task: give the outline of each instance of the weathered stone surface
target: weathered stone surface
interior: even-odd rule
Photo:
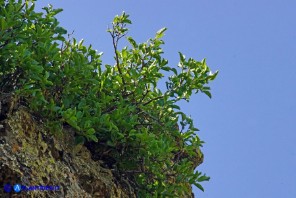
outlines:
[[[90,152],[83,146],[78,147],[73,144],[74,132],[69,129],[63,129],[65,135],[60,138],[56,138],[45,130],[44,124],[32,115],[27,108],[20,105],[16,106],[12,96],[5,96],[1,95],[0,100],[0,168],[0,197],[95,197],[136,197],[132,190],[122,186],[114,177],[110,169],[103,168],[99,162],[92,160]],[[8,183],[13,184],[17,183],[26,186],[58,186],[60,190],[52,191],[43,191],[37,190],[18,193],[4,193],[3,186]]]

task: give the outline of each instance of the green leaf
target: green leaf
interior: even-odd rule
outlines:
[[[138,48],[138,46],[134,39],[131,37],[127,37],[127,39],[129,42],[133,47],[134,48]]]
[[[209,181],[210,179],[211,178],[205,175],[202,176],[200,176],[197,180],[198,182]]]
[[[171,68],[171,70],[175,73],[173,74],[177,75],[177,70],[175,68]]]
[[[173,70],[169,67],[163,67],[161,69],[166,71],[170,71]]]
[[[163,28],[161,29],[156,33],[156,37],[154,38],[158,39],[162,37],[163,37],[164,32],[168,29],[167,28]]]
[[[212,96],[210,92],[206,90],[202,91],[204,93],[210,98],[212,98]]]
[[[177,105],[170,105],[170,107],[176,109],[180,110],[180,107]]]
[[[119,81],[119,84],[122,84],[122,78],[120,76],[116,76],[115,78],[118,83]]]
[[[96,135],[92,134],[90,135],[85,136],[90,140],[95,141],[93,142],[98,142],[98,137],[97,139]]]
[[[0,19],[1,26],[1,30],[4,31],[5,30],[7,25],[5,19],[3,18]]]
[[[210,80],[214,80],[218,74],[219,72],[220,71],[216,71],[213,75],[210,71],[209,77],[210,75]]]
[[[180,51],[179,53],[180,61],[182,64],[185,60],[185,55],[183,55]]]
[[[95,134],[95,129],[91,128],[89,129],[88,129],[86,133],[87,133],[87,136]]]
[[[63,11],[64,10],[60,8],[58,9],[54,9],[53,11],[54,15],[55,15]]]
[[[195,182],[193,184],[202,191],[204,192],[204,189],[199,183]]]
[[[81,111],[77,111],[76,116],[79,121],[83,116],[83,112]]]

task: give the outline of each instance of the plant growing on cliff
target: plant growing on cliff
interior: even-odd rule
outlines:
[[[93,155],[100,150],[105,150],[98,155],[107,155],[109,159],[107,164],[121,180],[126,182],[135,190],[139,197],[160,197],[186,195],[191,193],[190,183],[203,190],[200,182],[210,179],[194,169],[203,161],[203,155],[200,150],[203,142],[198,138],[192,119],[182,112],[176,103],[181,100],[189,101],[192,93],[202,92],[211,97],[210,89],[206,84],[215,79],[217,72],[212,73],[204,60],[200,62],[192,58],[186,59],[183,54],[179,53],[180,61],[177,68],[168,66],[168,61],[162,57],[162,38],[167,28],[160,29],[154,37],[143,43],[138,43],[131,37],[127,36],[128,32],[127,25],[131,24],[129,17],[126,13],[115,17],[112,23],[112,28],[108,29],[114,51],[115,64],[110,65],[101,63],[101,54],[96,52],[92,47],[83,45],[83,41],[78,42],[66,36],[67,31],[61,27],[55,16],[63,9],[54,9],[50,6],[45,8],[45,13],[34,12],[34,0],[21,1],[7,0],[0,3],[0,88],[2,92],[11,92],[16,93],[32,112],[38,113],[47,123],[52,131],[61,129],[66,123],[76,130],[76,144],[87,144],[91,150],[94,146]],[[157,86],[160,79],[164,78],[165,71],[170,74],[166,82],[166,91],[161,91]],[[119,50],[118,42],[125,37],[130,45]]]

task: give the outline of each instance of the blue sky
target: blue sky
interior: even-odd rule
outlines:
[[[201,94],[192,97],[190,103],[182,103],[181,108],[194,119],[196,127],[200,129],[199,137],[206,142],[203,148],[205,160],[199,169],[211,177],[211,181],[203,183],[205,192],[194,189],[196,197],[205,198],[255,198],[259,197],[278,198],[296,198],[296,67],[295,63],[296,51],[296,1],[290,0],[226,0],[222,1],[206,0],[161,1],[151,0],[135,0],[125,1],[105,0],[71,1],[49,0],[40,0],[37,4],[42,7],[50,3],[55,7],[65,9],[58,17],[61,23],[69,32],[75,30],[74,37],[78,39],[84,39],[86,44],[91,44],[99,51],[104,51],[104,62],[112,65],[112,44],[109,36],[106,32],[107,26],[112,20],[115,15],[124,11],[130,14],[133,24],[130,28],[130,34],[139,42],[143,42],[154,35],[156,31],[163,27],[168,27],[165,38],[164,55],[169,61],[170,66],[176,66],[178,61],[178,51],[182,52],[188,57],[192,57],[198,60],[205,58],[213,71],[220,70],[217,80],[210,84],[212,88],[213,100]]]

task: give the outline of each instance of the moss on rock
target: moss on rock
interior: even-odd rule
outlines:
[[[63,129],[66,135],[61,138],[57,138],[47,133],[46,128],[43,123],[39,121],[23,106],[9,107],[16,110],[9,112],[0,112],[2,116],[0,134],[0,182],[1,186],[0,193],[0,197],[22,196],[29,197],[136,197],[131,189],[124,188],[114,177],[111,170],[101,167],[100,162],[92,160],[90,152],[83,146],[79,148],[75,147],[71,141],[65,141],[74,138],[74,133],[69,129]],[[43,191],[37,190],[18,193],[4,193],[3,186],[8,183],[13,184],[18,183],[25,186],[58,186],[60,190],[52,191]],[[11,105],[12,96],[6,103],[2,99],[2,107]]]

